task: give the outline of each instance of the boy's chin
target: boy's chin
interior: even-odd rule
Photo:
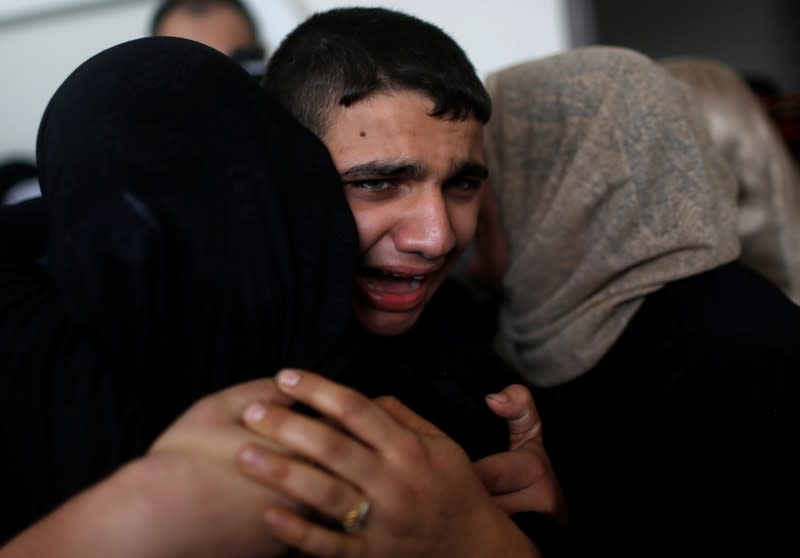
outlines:
[[[400,335],[408,331],[415,325],[418,320],[422,310],[421,308],[411,312],[390,312],[382,311],[356,304],[355,309],[355,316],[362,327],[370,333],[377,336],[395,336]]]

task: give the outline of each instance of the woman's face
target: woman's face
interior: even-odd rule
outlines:
[[[477,119],[453,120],[432,117],[433,102],[424,95],[411,91],[376,93],[348,107],[335,107],[323,138],[344,184],[346,196],[356,221],[360,242],[361,263],[356,276],[355,315],[365,328],[376,335],[397,335],[411,328],[474,234],[480,202],[480,188],[487,175],[482,148],[482,125]]]

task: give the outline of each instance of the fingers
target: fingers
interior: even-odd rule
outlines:
[[[263,378],[235,385],[218,393],[218,395],[225,404],[231,413],[238,418],[246,407],[254,401],[260,401],[267,402],[274,405],[280,405],[286,407],[290,406],[294,401],[278,389],[273,378]]]
[[[243,444],[259,439],[254,432],[241,428],[241,416],[245,407],[255,401],[269,402],[274,405],[288,406],[294,401],[276,388],[274,380],[270,378],[262,378],[228,388],[206,396],[197,401],[170,425],[154,442],[148,450],[151,453],[166,451],[187,452],[230,461]],[[274,449],[279,449],[276,444]]]
[[[529,389],[519,384],[514,384],[495,394],[491,394],[486,397],[487,404],[494,413],[503,418],[507,419],[509,429],[510,449],[519,448],[527,442],[536,439],[541,440],[542,436],[541,420]]]
[[[559,513],[563,509],[560,486],[546,457],[533,451],[514,451],[490,456],[480,460],[474,464],[477,475],[492,495],[494,501],[502,510],[509,514],[525,511],[534,511],[551,515]]]
[[[366,397],[354,390],[326,379],[314,373],[292,369],[283,369],[276,377],[276,386],[285,394],[305,404],[331,419],[371,447],[381,451],[385,448],[390,447],[399,439],[408,436],[409,432],[401,426],[379,406]]]
[[[196,401],[178,420],[190,420],[193,426],[200,428],[210,428],[239,423],[242,412],[247,406],[255,401],[259,401],[287,407],[294,401],[278,390],[273,378],[262,378],[248,382],[239,384],[206,396]]]
[[[284,508],[272,507],[266,511],[264,517],[273,537],[284,543],[297,549],[303,554],[320,558],[353,558],[365,556],[365,545],[363,540],[353,535],[334,531],[320,526]]]
[[[349,483],[322,470],[308,464],[286,456],[269,452],[255,444],[246,447],[237,457],[242,469],[248,476],[279,490],[293,499],[338,522],[359,505],[363,498],[360,492]]]
[[[374,399],[374,403],[376,404],[401,425],[419,434],[426,435],[444,435],[444,433],[434,425],[418,415],[408,407],[396,398],[391,396],[383,396]]]
[[[308,459],[345,479],[362,484],[368,482],[379,469],[379,456],[357,440],[324,421],[302,415],[288,409],[276,406],[265,406],[259,403],[254,403],[247,408],[243,414],[244,425],[252,431],[302,457]]]
[[[473,464],[475,470],[484,485],[492,495],[506,494],[526,488],[544,477],[547,470],[547,465],[541,456],[531,451],[511,451],[486,457]]]
[[[566,525],[567,519],[566,509],[559,491],[551,489],[532,489],[492,497],[495,504],[508,515],[529,511],[542,514],[552,518],[560,525]]]

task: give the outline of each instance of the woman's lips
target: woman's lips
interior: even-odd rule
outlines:
[[[367,269],[358,274],[356,281],[361,294],[372,308],[389,312],[407,312],[415,310],[424,301],[431,275],[415,274],[405,274],[386,272],[381,270]]]

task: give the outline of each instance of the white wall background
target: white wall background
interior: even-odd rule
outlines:
[[[123,41],[145,35],[156,0],[93,0],[0,0],[0,129],[0,160],[13,156],[33,158],[39,119],[51,95],[67,75],[84,60],[103,49]],[[562,0],[398,0],[392,2],[348,0],[247,0],[259,23],[262,33],[272,49],[300,21],[313,12],[346,5],[383,6],[405,11],[441,26],[462,46],[482,76],[495,69],[527,59],[562,51],[568,44],[566,13]],[[86,8],[71,10],[65,8],[82,5]]]

